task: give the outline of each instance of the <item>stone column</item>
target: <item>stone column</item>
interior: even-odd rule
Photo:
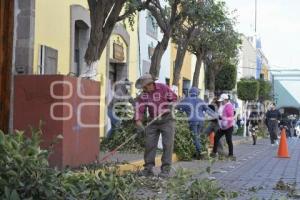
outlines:
[[[15,50],[14,54],[15,74],[33,74],[33,68],[34,46],[34,40],[35,18],[35,0],[15,0]]]

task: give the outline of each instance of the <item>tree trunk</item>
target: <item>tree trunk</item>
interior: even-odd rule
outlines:
[[[165,9],[160,8],[161,15],[157,14],[157,12],[151,12],[153,16],[156,20],[157,22],[162,21],[166,22],[164,23],[166,24],[161,24],[163,27],[159,27],[163,30],[164,34],[162,39],[157,45],[155,48],[153,55],[151,59],[150,72],[151,75],[156,78],[159,77],[161,60],[163,55],[167,48],[175,25],[178,20],[180,19],[178,15],[177,16],[178,6],[181,0],[174,0],[172,4],[171,5],[171,13],[170,18],[169,20],[165,18],[161,20],[161,17],[165,15],[164,10]],[[163,66],[166,67],[170,67],[168,66]],[[160,26],[160,22],[158,25]]]
[[[115,1],[109,0],[101,1],[89,0],[90,16],[91,24],[90,41],[89,39],[88,47],[85,54],[85,61],[89,66],[93,63],[99,60],[104,50],[112,32],[120,14],[123,6],[126,0],[121,0]]]
[[[208,69],[208,90],[210,90],[210,92],[214,93],[215,91],[215,80],[216,74],[213,67],[211,66],[209,66]]]
[[[173,73],[173,85],[178,87],[179,83],[180,77],[181,72],[184,60],[188,45],[187,46],[188,42],[184,43],[186,44],[182,44],[178,46],[176,56],[175,65]]]
[[[151,62],[150,69],[149,71],[152,76],[156,78],[160,76],[159,75],[161,65],[161,61],[162,57],[166,50],[168,46],[170,38],[171,32],[170,30],[169,32],[164,34],[162,39],[156,46],[153,54],[151,58]],[[169,66],[165,66],[163,67],[167,67]]]
[[[195,69],[193,77],[193,81],[192,85],[193,87],[197,87],[198,89],[199,83],[199,79],[201,67],[203,55],[200,51],[199,53],[197,53],[196,57],[197,59],[195,67]]]
[[[183,64],[187,49],[190,42],[193,37],[193,32],[194,34],[195,27],[193,26],[188,30],[187,34],[183,36],[182,40],[179,42],[176,55],[175,65],[173,73],[173,85],[177,86],[178,88],[180,78],[180,74],[182,69]]]

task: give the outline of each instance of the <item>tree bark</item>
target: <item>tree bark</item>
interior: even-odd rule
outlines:
[[[155,3],[155,5],[157,9],[155,9],[151,6],[147,7],[157,22],[161,22],[162,23],[158,23],[159,27],[161,28],[164,33],[162,40],[156,45],[151,61],[150,69],[149,71],[152,76],[156,78],[159,77],[160,68],[161,62],[162,57],[166,50],[168,46],[174,27],[176,23],[180,18],[178,14],[177,16],[178,6],[181,0],[174,0],[174,1],[171,6],[171,13],[170,18],[168,21],[165,16],[164,10],[160,5],[159,1]],[[167,67],[169,66],[164,66]]]
[[[177,50],[176,55],[175,65],[173,73],[173,85],[177,86],[178,88],[180,78],[180,74],[182,69],[183,64],[187,49],[188,49],[188,46],[193,36],[194,31],[194,27],[193,27],[188,30],[187,35],[182,38],[182,41],[179,42]]]
[[[178,46],[176,54],[175,65],[173,73],[173,82],[172,84],[178,87],[180,78],[180,74],[181,74],[182,67],[184,60],[187,48],[187,45],[185,45],[185,46],[181,44],[179,45]]]
[[[125,0],[120,0],[116,1],[108,0],[102,1],[88,0],[90,11],[91,27],[90,38],[87,49],[85,55],[85,59],[86,63],[90,66],[94,62],[99,60],[104,50],[116,23],[118,19],[124,4],[125,4]]]
[[[210,92],[214,93],[215,89],[215,79],[216,75],[213,67],[211,66],[209,66],[208,71],[208,90],[210,90]]]
[[[193,77],[193,81],[192,85],[193,87],[197,87],[198,89],[199,84],[199,80],[201,67],[203,55],[202,52],[198,52],[196,56],[197,60],[196,62],[195,69]]]
[[[150,69],[149,73],[154,77],[156,78],[159,77],[160,68],[161,62],[162,57],[166,50],[168,46],[170,38],[171,32],[170,30],[169,33],[165,33],[163,36],[162,40],[158,42],[158,43],[155,48],[153,55],[151,58],[151,62]],[[163,67],[167,67],[169,66],[165,66]]]

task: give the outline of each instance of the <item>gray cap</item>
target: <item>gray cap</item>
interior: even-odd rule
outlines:
[[[151,74],[147,73],[143,75],[136,81],[135,86],[137,89],[141,89],[145,86],[150,83],[153,83],[154,81],[154,80]]]

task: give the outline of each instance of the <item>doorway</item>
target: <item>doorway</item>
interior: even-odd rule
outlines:
[[[83,73],[84,73],[87,71],[87,67],[85,62],[84,59],[85,52],[88,46],[89,36],[89,27],[84,21],[80,20],[76,20],[75,23],[75,27],[74,46],[74,64],[75,62],[74,71],[75,75],[78,77]]]
[[[0,129],[7,133],[9,126],[9,118],[11,87],[12,63],[13,41],[13,33],[14,5],[14,1],[10,0],[1,0],[0,3],[0,75],[1,73],[0,80]]]

